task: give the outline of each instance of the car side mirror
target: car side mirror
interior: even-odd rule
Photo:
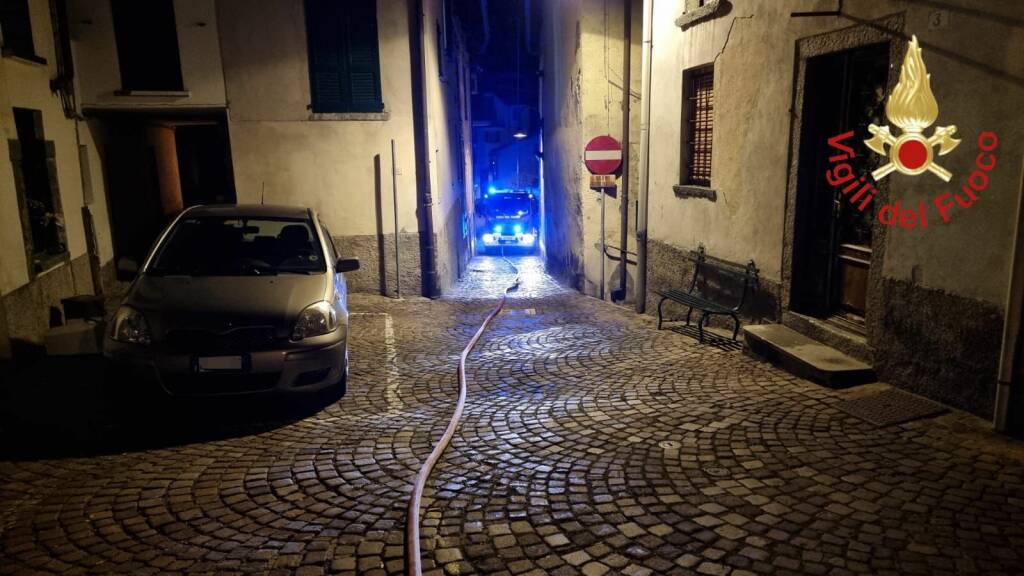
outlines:
[[[358,258],[339,258],[336,263],[336,272],[340,273],[356,271],[360,268],[360,262]]]
[[[130,281],[136,276],[139,270],[139,263],[133,259],[126,257],[120,257],[117,262],[116,271],[117,279],[120,281]]]

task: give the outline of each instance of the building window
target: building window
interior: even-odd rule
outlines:
[[[136,0],[111,0],[115,36],[123,91],[183,91],[183,84],[173,0],[147,0],[143,3]]]
[[[711,186],[711,178],[714,107],[714,71],[712,66],[690,70],[684,73],[684,162],[683,179],[685,184],[700,186]]]
[[[306,0],[306,8],[312,107],[313,113],[378,113],[383,111],[380,76],[376,0]]]
[[[43,132],[42,115],[39,110],[14,108],[13,112],[18,140],[9,140],[10,154],[14,170],[15,183],[22,223],[24,240],[30,275],[34,276],[58,263],[67,259],[66,238],[57,182],[55,150],[52,142],[46,141]]]
[[[3,54],[32,59],[36,58],[33,40],[29,13],[28,0],[3,0],[0,4],[0,33],[2,37]]]

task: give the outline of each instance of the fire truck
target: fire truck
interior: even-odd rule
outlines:
[[[512,249],[519,252],[532,252],[537,244],[539,227],[536,195],[527,190],[511,189],[495,189],[491,188],[478,204],[477,230],[480,235],[479,244],[483,253],[497,253]]]

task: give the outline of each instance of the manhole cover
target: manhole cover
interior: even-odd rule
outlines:
[[[949,411],[940,404],[906,393],[896,390],[888,390],[878,394],[846,400],[838,404],[837,408],[842,411],[880,427],[903,423],[944,413]]]
[[[671,440],[666,440],[659,442],[658,446],[663,449],[670,450],[677,449],[681,447],[681,443],[677,441]]]
[[[704,472],[710,476],[717,477],[722,477],[729,476],[730,472],[725,468],[718,466],[707,466],[703,468]]]

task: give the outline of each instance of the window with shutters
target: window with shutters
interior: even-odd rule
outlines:
[[[309,57],[312,109],[313,113],[378,113],[383,111],[380,76],[376,0],[306,0],[307,31],[309,43]]]
[[[684,109],[683,183],[692,185],[709,187],[711,183],[711,171],[714,111],[714,71],[712,66],[707,66],[684,72]]]
[[[112,0],[111,5],[122,88],[123,92],[172,91],[183,91],[183,82],[173,0],[147,0],[143,3],[136,0]]]
[[[39,58],[35,53],[29,13],[28,0],[3,0],[0,4],[0,33],[2,40],[3,55],[7,55],[35,60]]]

